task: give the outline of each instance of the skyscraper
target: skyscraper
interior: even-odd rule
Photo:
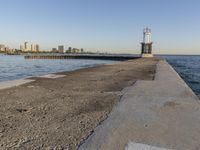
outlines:
[[[40,51],[39,44],[35,44],[35,51],[38,52]]]
[[[5,51],[5,45],[1,44],[0,47],[0,51]]]
[[[69,53],[73,52],[72,51],[72,47],[69,47],[68,50]]]
[[[24,46],[22,45],[20,45],[20,50],[23,51],[24,50]]]
[[[31,44],[31,51],[34,52],[35,50],[35,45],[33,44]]]
[[[60,53],[64,53],[64,47],[65,46],[61,45],[59,46],[58,47],[58,52]]]
[[[30,50],[29,47],[28,42],[25,42],[24,45],[24,51],[29,51]]]
[[[55,53],[57,53],[57,48],[52,48],[52,52]]]
[[[29,46],[28,42],[24,42],[24,44],[22,45],[20,45],[20,50],[24,51],[25,52],[31,51],[32,52],[39,52],[39,44],[32,44]]]

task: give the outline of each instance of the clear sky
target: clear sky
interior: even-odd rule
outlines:
[[[200,0],[0,0],[1,4],[0,15],[0,43],[9,45],[10,47],[19,48],[19,44],[27,41],[40,44],[41,48],[45,50],[50,50],[51,48],[61,44],[67,47],[71,46],[78,48],[83,48],[92,51],[98,51],[116,53],[140,53],[140,43],[142,40],[142,29],[147,26],[152,29],[152,39],[154,42],[154,53],[165,54],[200,54]]]

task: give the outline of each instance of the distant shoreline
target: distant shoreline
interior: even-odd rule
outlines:
[[[104,54],[111,55],[128,55],[126,56],[131,55],[139,56],[141,54],[128,54],[124,53],[126,54],[121,53],[123,54],[117,53],[91,53],[93,52],[89,53],[56,53],[45,51],[47,52],[41,52],[37,53],[36,51],[36,53],[26,52],[22,52],[18,54],[17,53],[15,54],[8,54],[5,52],[0,52],[0,54],[9,55],[35,55],[48,54],[55,55],[53,54],[58,55],[69,55],[67,54],[72,55],[89,55],[87,54],[96,55],[100,55],[98,54],[102,55],[106,55]],[[162,56],[200,56],[200,54],[154,54],[154,56],[159,56],[157,57]]]

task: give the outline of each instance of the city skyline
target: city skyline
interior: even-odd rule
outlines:
[[[99,1],[99,0],[76,1],[68,0],[70,1],[60,0],[56,1],[50,0],[45,0],[41,1],[37,0],[31,0],[27,1],[23,0],[2,0],[2,7],[0,15],[3,21],[4,21],[0,29],[0,42],[13,48],[19,48],[19,43],[23,43],[23,41],[31,41],[34,43],[40,43],[40,49],[45,50],[50,50],[57,45],[74,45],[95,52],[97,51],[113,53],[122,53],[139,54],[141,50],[140,43],[142,40],[142,31],[145,26],[152,28],[153,53],[160,54],[200,54],[199,30],[200,22],[197,18],[199,17],[200,11],[198,7],[200,2],[196,0],[189,1],[183,0],[170,1],[156,0],[154,1],[138,0],[133,1],[129,0],[122,1],[122,0]]]
[[[0,53],[14,54],[15,52],[16,54],[23,53],[47,53],[45,52],[50,53],[93,53],[90,51],[84,51],[84,48],[79,48],[68,46],[68,47],[64,45],[58,45],[56,49],[54,46],[51,50],[42,50],[40,49],[40,45],[38,44],[32,43],[28,41],[23,42],[25,43],[19,45],[19,48],[15,48],[11,47],[8,45],[6,45],[2,43],[0,43]]]
[[[35,52],[39,52],[40,51],[40,47],[39,44],[36,44],[32,43],[30,45],[28,41],[27,41],[25,42],[23,43],[25,44],[20,44],[20,46],[19,50],[27,52],[25,51],[29,52],[27,51]]]

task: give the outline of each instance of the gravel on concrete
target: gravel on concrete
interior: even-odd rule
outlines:
[[[158,61],[157,59],[137,59],[133,60],[114,63],[112,64],[99,66],[91,68],[82,69],[70,72],[57,73],[64,76],[56,79],[36,77],[31,79],[35,81],[7,89],[0,89],[0,149],[58,149],[76,149],[78,145],[90,135],[95,127],[108,117],[107,116],[120,99],[122,95],[122,89],[134,84],[138,80],[152,80],[154,77],[156,65]]]

